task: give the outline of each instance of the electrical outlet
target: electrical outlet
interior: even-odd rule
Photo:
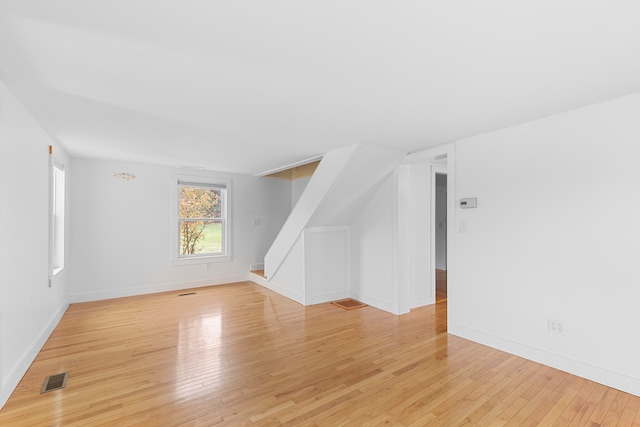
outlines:
[[[548,321],[548,330],[549,332],[561,335],[565,335],[565,331],[566,331],[565,327],[564,322],[554,319],[549,318]]]

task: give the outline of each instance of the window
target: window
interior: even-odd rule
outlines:
[[[227,210],[229,182],[204,182],[192,179],[177,179],[177,209],[176,231],[177,237],[174,241],[174,258],[180,260],[206,258],[219,258],[223,259],[229,254]]]
[[[65,176],[64,165],[56,159],[52,157],[51,172],[51,179],[50,234],[50,275],[53,276],[64,269],[64,253],[65,197]]]

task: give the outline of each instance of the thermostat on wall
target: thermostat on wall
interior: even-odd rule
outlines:
[[[460,199],[460,208],[464,209],[473,208],[477,208],[477,198],[462,198],[464,199]]]

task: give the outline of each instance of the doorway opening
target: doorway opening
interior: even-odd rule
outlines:
[[[434,199],[435,205],[433,210],[434,214],[435,260],[434,259],[435,275],[436,302],[443,302],[447,300],[447,179],[446,168],[434,168],[435,191],[435,195]]]

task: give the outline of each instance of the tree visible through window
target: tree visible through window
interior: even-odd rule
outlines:
[[[179,182],[179,236],[180,257],[215,255],[225,254],[226,225],[225,221],[226,187],[206,184],[196,184]]]

